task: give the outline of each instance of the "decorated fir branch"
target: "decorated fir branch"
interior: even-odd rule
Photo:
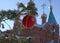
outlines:
[[[29,12],[28,11],[30,10],[31,12],[30,12],[30,15],[33,15],[35,16],[39,14],[37,13],[37,8],[35,7],[35,3],[31,0],[27,3],[27,6],[24,5],[23,3],[19,3],[17,5],[18,10],[7,10],[6,12],[5,10],[0,11],[0,25],[2,21],[4,21],[9,19],[9,20],[14,20],[19,15],[20,18],[20,15],[25,15],[22,13],[25,12],[25,14],[28,14]],[[21,8],[22,8],[22,9]],[[21,9],[21,10],[20,10]]]

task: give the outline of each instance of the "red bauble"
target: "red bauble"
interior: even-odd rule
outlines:
[[[25,15],[22,21],[22,24],[24,28],[29,29],[33,28],[33,27],[36,22],[36,20],[34,16],[30,15],[26,15],[26,17]]]

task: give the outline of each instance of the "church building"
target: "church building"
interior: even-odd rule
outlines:
[[[41,15],[42,23],[41,25],[35,24],[35,26],[31,29],[23,29],[21,33],[23,36],[27,37],[31,37],[30,43],[58,43],[59,31],[59,27],[58,23],[57,23],[52,10],[52,8],[53,10],[52,5],[50,5],[50,9],[48,21],[46,22],[47,15],[44,13]]]

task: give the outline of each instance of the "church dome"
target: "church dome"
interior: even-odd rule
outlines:
[[[43,17],[47,17],[47,16],[44,12],[41,16],[41,19]]]

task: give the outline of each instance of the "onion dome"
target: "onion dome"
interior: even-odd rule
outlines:
[[[47,16],[44,12],[41,16],[42,19],[42,17],[47,18]]]

